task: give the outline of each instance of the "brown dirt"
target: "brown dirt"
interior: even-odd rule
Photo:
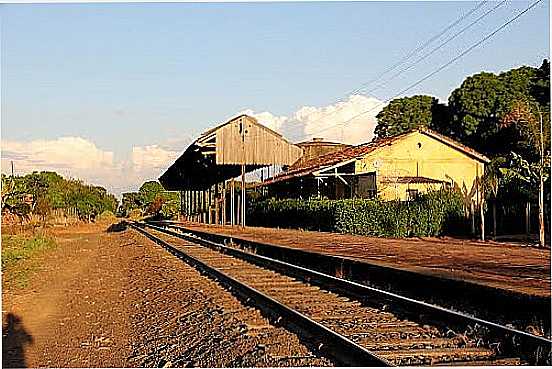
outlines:
[[[117,233],[106,233],[107,224],[96,224],[51,230],[60,247],[41,257],[41,267],[32,278],[28,288],[21,290],[3,290],[3,367],[103,367],[198,366],[209,367],[232,366],[289,366],[298,363],[317,366],[332,365],[327,360],[315,357],[296,336],[281,328],[274,327],[255,310],[244,306],[224,289],[143,237],[130,230]]]
[[[244,229],[185,222],[184,225],[193,229],[238,237],[248,240],[305,250],[323,254],[339,256],[374,264],[388,266],[427,274],[468,281],[497,288],[539,296],[551,297],[551,250],[490,241],[486,242],[449,238],[423,238],[401,239],[378,238],[330,233],[257,227],[248,227]]]

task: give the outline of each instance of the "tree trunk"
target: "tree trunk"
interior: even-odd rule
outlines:
[[[544,248],[545,246],[545,236],[544,231],[545,233],[544,224],[544,185],[543,181],[542,168],[541,171],[539,189],[539,241],[540,247]]]
[[[484,241],[485,241],[485,226],[484,207],[484,200],[482,199],[480,204],[480,208],[481,226],[481,240]]]

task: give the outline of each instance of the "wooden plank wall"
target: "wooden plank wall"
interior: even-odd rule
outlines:
[[[302,154],[302,149],[295,145],[288,142],[279,134],[259,124],[253,117],[242,116],[216,130],[216,164],[220,165],[227,164],[240,164],[255,165],[290,165],[296,161]],[[242,134],[240,130],[240,126],[245,127],[244,140],[242,143]]]

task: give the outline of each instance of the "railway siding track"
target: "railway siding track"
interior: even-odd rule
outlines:
[[[190,234],[183,234],[149,224],[137,223],[130,225],[178,257],[225,283],[243,298],[264,310],[276,320],[284,319],[287,326],[320,341],[319,350],[346,365],[435,365],[460,364],[491,365],[542,364],[550,361],[550,341],[545,339],[457,313],[421,302],[300,267],[215,243]]]

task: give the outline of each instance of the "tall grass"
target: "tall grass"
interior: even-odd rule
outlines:
[[[53,239],[43,234],[31,235],[33,236],[21,235],[2,235],[1,267],[4,275],[4,281],[9,284],[14,283],[19,287],[25,287],[28,282],[29,275],[38,265],[36,258],[46,251],[54,249],[57,245]]]

